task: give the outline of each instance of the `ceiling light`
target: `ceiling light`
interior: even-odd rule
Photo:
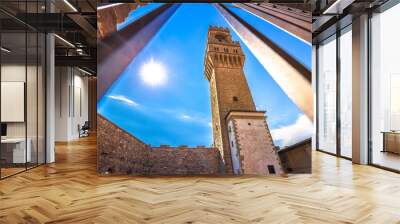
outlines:
[[[74,12],[78,12],[78,11],[68,0],[64,0],[64,1]]]
[[[79,70],[84,73],[90,76],[94,75],[93,74],[89,72],[78,67],[78,71]]]
[[[74,45],[70,42],[60,36],[56,34],[53,35],[63,42],[73,48],[75,48],[75,45]]]
[[[337,0],[322,13],[323,14],[342,14],[344,9],[353,3],[356,0]]]
[[[114,7],[118,5],[125,4],[123,3],[115,3],[113,4],[109,4],[97,7],[97,10],[100,10],[105,9],[110,7]]]
[[[2,47],[0,48],[2,52],[3,51],[7,53],[10,53],[12,51],[6,48]]]

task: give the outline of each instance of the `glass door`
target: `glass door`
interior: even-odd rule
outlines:
[[[19,32],[1,32],[1,45],[2,49],[1,54],[1,108],[1,124],[2,128],[1,145],[1,176],[6,177],[26,170],[26,164],[31,161],[31,151],[29,149],[30,143],[27,139],[26,97],[27,89],[27,68],[26,64],[27,60],[27,36],[25,31]]]
[[[348,158],[352,158],[352,29],[351,24],[344,29],[340,31],[339,45],[339,49],[340,77],[340,90],[339,92],[340,102],[340,156]]]
[[[400,82],[400,64],[398,58],[398,54],[400,51],[400,47],[399,43],[400,35],[397,28],[400,20],[400,3],[382,12],[374,14],[371,19],[371,73],[370,122],[370,136],[372,144],[370,151],[371,163],[378,166],[394,170],[400,171]]]
[[[0,45],[1,49],[0,60],[0,96],[0,112],[1,133],[0,156],[0,179],[4,178],[37,166],[41,164],[45,163],[45,60],[46,56],[45,47],[46,42],[45,35],[27,24],[16,19],[11,16],[0,11],[0,18],[9,21],[6,23],[0,23]],[[8,1],[6,2],[0,2],[0,7],[6,7],[16,9],[22,16],[24,12],[33,13],[42,13],[44,9],[44,1]]]
[[[318,149],[329,153],[336,154],[337,149],[336,142],[336,131],[337,133],[336,124],[336,80],[337,76],[336,61],[336,35],[334,35],[321,43],[318,47],[318,111]]]

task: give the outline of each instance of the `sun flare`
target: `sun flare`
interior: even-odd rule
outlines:
[[[152,58],[142,66],[140,73],[141,78],[144,83],[149,85],[152,86],[158,86],[163,85],[166,81],[167,77],[165,69],[163,65]]]

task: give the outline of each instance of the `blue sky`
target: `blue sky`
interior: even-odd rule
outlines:
[[[209,25],[215,25],[229,27],[234,40],[239,40],[246,56],[244,70],[256,105],[259,110],[266,110],[267,119],[270,129],[279,130],[296,124],[304,115],[275,82],[269,75],[219,13],[215,7],[209,4],[182,4],[145,47],[129,65],[98,103],[98,112],[125,130],[148,144],[154,145],[167,144],[172,146],[183,145],[195,146],[200,145],[208,146],[212,144],[211,114],[209,88],[209,84],[204,75],[203,63],[206,44],[207,33]],[[166,78],[163,84],[155,86],[150,85],[143,81],[140,75],[144,65],[151,61],[156,62],[165,69]],[[283,139],[284,134],[280,133],[278,137],[274,139],[275,143],[281,146],[287,144],[288,139]],[[297,40],[281,38],[289,44],[298,44],[302,46],[304,42]]]

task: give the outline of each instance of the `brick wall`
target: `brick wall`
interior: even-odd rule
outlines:
[[[172,148],[164,147],[155,147],[151,149],[149,157],[149,169],[148,174],[151,175],[215,175],[220,174],[221,166],[222,166],[221,157],[217,148],[209,148],[203,147],[191,148],[183,147],[179,148],[171,147]]]
[[[273,166],[276,174],[284,174],[284,170],[282,168],[281,162],[275,148],[264,116],[264,112],[258,112],[231,112],[228,117],[228,124],[234,135],[234,139],[231,139],[232,146],[237,148],[240,164],[242,174],[268,175],[273,174],[268,171],[268,166]]]
[[[222,169],[223,165],[219,151],[217,148],[198,147],[194,148],[186,147],[170,147],[166,146],[158,147],[151,147],[118,127],[111,122],[99,115],[98,116],[98,147],[97,145],[98,169],[99,173],[123,174],[142,175],[215,175],[222,174]]]
[[[99,115],[98,114],[97,143],[97,159],[98,157],[97,166],[98,172],[105,173],[105,172],[119,174],[144,174],[147,170],[146,163],[150,147],[138,139],[118,127],[106,119]]]
[[[278,152],[285,170],[286,170],[287,173],[311,173],[312,164],[311,145],[311,139],[306,139],[306,140],[284,148],[279,150]]]

